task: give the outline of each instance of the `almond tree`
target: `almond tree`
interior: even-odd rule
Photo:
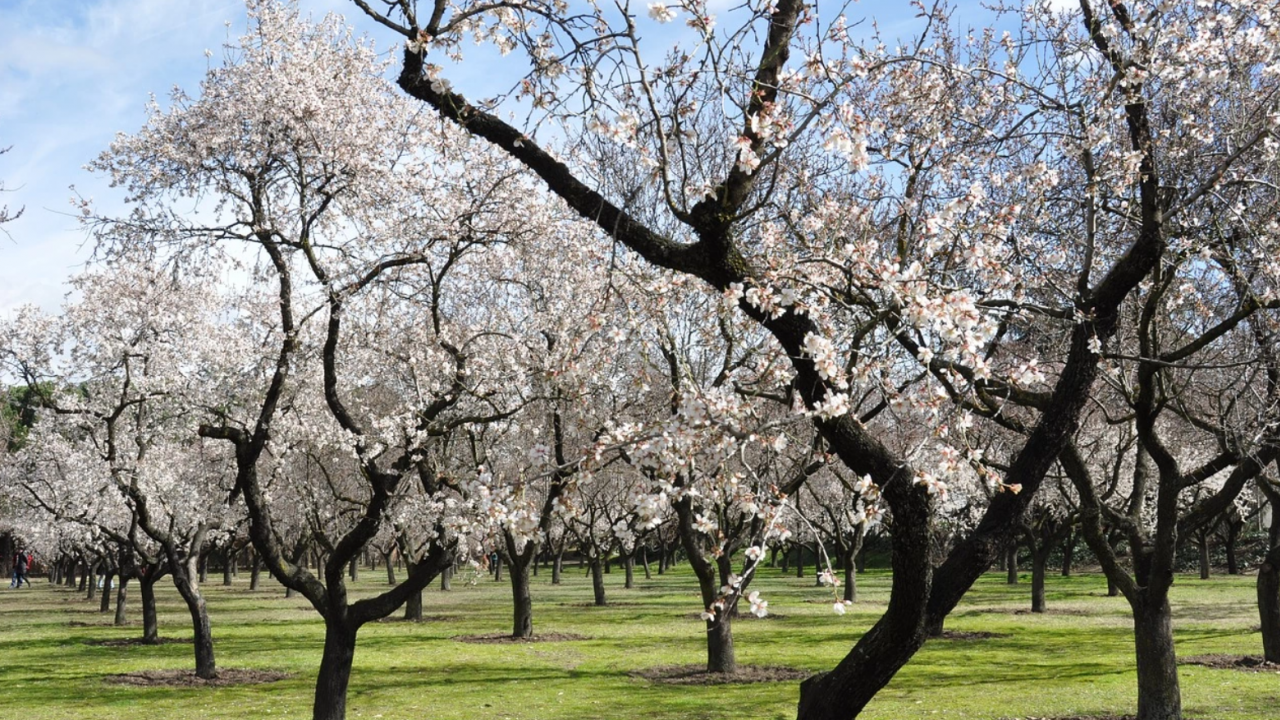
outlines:
[[[407,40],[399,86],[466,131],[506,151],[621,246],[657,266],[702,279],[772,335],[793,365],[795,387],[833,451],[855,475],[872,477],[893,517],[894,585],[888,612],[834,671],[806,683],[799,715],[805,718],[852,718],[922,644],[930,617],[942,617],[1014,538],[1021,512],[1073,432],[1098,372],[1099,354],[1119,328],[1121,304],[1156,265],[1168,243],[1168,220],[1216,207],[1213,194],[1243,156],[1272,152],[1265,140],[1272,131],[1273,8],[1262,0],[1231,8],[1081,2],[1079,11],[1064,15],[1033,5],[1017,37],[992,31],[952,34],[945,9],[919,6],[922,28],[907,41],[858,36],[852,19],[797,2],[748,3],[715,18],[700,0],[649,5],[652,22],[683,20],[691,27],[661,56],[640,40],[655,27],[624,4],[581,8],[535,0],[504,4],[353,0],[363,11]],[[929,561],[931,505],[939,487],[877,425],[857,422],[858,402],[896,395],[892,369],[913,365],[970,413],[994,416],[1009,398],[1024,397],[1023,440],[1000,482],[1024,491],[997,494],[984,518],[936,570]],[[506,61],[518,98],[533,106],[526,124],[509,121],[453,83],[448,64],[463,61],[463,40],[474,36],[527,61]],[[1033,318],[1049,325],[1042,359],[1019,351],[1017,328]],[[585,141],[556,153],[536,129],[547,120],[559,120]],[[1226,95],[1242,110],[1217,119],[1207,114]],[[629,186],[618,165],[649,170]]]

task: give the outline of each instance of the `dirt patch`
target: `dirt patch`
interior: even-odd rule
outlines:
[[[95,623],[79,621],[71,621],[67,623],[69,627],[108,627],[113,626],[113,623],[109,621],[97,622]]]
[[[456,636],[451,639],[456,641],[475,644],[520,644],[542,642],[560,642],[589,640],[589,637],[572,633],[542,633],[526,638],[515,637],[509,634],[500,633],[478,635]]]
[[[771,612],[763,617],[759,617],[751,613],[742,613],[732,618],[732,622],[746,621],[767,620],[783,619],[787,617],[786,615],[773,613]],[[681,615],[684,619],[695,620],[703,620],[701,613],[686,613]]]
[[[1000,720],[1136,720],[1136,716],[1132,715],[1121,715],[1107,714],[1105,715],[1085,715],[1063,716],[1027,716],[1024,718],[1003,718]],[[1198,720],[1193,718],[1188,718],[1185,720]]]
[[[152,646],[175,644],[191,644],[193,641],[189,639],[162,637],[153,641],[147,641],[142,638],[132,637],[134,638],[112,639],[85,640],[84,644],[92,646],[111,647]]]
[[[1049,608],[1040,613],[1034,613],[1029,609],[1023,608],[1012,611],[1014,615],[1051,615],[1074,616],[1087,616],[1091,613],[1085,610],[1074,608]]]
[[[790,667],[772,666],[739,666],[736,673],[728,674],[707,672],[704,665],[662,665],[631,672],[629,675],[662,684],[683,685],[705,685],[744,684],[768,682],[786,682],[804,679],[814,675],[814,671]]]
[[[384,623],[390,623],[419,622],[423,623],[434,622],[444,622],[457,620],[457,616],[449,615],[424,615],[419,619],[410,620],[400,616],[389,616],[378,620],[377,622]]]
[[[163,670],[143,671],[107,676],[106,682],[114,684],[137,686],[196,687],[216,687],[271,683],[290,677],[289,673],[262,670],[225,668],[219,670],[215,678],[206,680],[198,678],[192,670]]]
[[[562,607],[596,608],[599,607],[636,607],[641,605],[641,603],[631,602],[607,602],[604,606],[597,605],[593,602],[579,602],[575,603],[559,603],[558,605]]]
[[[1195,665],[1219,669],[1231,669],[1248,672],[1263,672],[1280,673],[1280,663],[1267,662],[1262,656],[1218,654],[1208,654],[1182,658],[1179,664]]]
[[[965,641],[974,640],[982,640],[1009,637],[1008,633],[1000,633],[981,631],[954,631],[946,630],[936,639]]]

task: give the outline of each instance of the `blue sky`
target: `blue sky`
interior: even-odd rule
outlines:
[[[64,294],[63,280],[84,266],[91,250],[70,211],[71,186],[106,212],[123,210],[119,195],[102,179],[81,168],[109,145],[116,132],[135,132],[145,120],[144,106],[152,92],[162,100],[175,84],[193,92],[208,66],[204,51],[211,48],[219,59],[218,47],[241,33],[246,19],[243,0],[0,0],[0,147],[11,146],[13,150],[0,157],[0,178],[11,191],[0,198],[0,205],[26,208],[22,218],[3,227],[10,237],[0,236],[0,315],[28,302],[55,311]],[[348,0],[299,0],[302,10],[317,16],[337,10],[387,48],[399,43],[392,33],[366,20]],[[910,18],[904,0],[868,0],[853,8],[881,18],[882,29],[890,29],[885,20]],[[471,83],[451,72],[464,91],[478,92]],[[641,14],[645,3],[638,0],[632,7]]]

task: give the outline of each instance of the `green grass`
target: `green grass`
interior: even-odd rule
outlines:
[[[797,683],[704,687],[654,685],[628,673],[654,665],[701,663],[704,653],[696,587],[686,565],[624,591],[621,571],[606,576],[612,607],[592,609],[590,583],[578,570],[566,571],[564,586],[551,586],[548,571],[535,580],[535,631],[585,634],[590,640],[519,645],[478,645],[455,642],[452,636],[510,630],[509,585],[482,578],[470,585],[460,573],[452,592],[426,591],[424,613],[442,618],[418,624],[387,622],[365,627],[360,634],[348,705],[348,718],[429,718],[433,720],[641,718],[648,720],[739,718],[794,719]],[[34,590],[0,590],[0,719],[125,718],[301,718],[309,716],[312,685],[323,639],[323,625],[304,600],[287,598],[272,582],[252,594],[243,574],[232,588],[206,584],[219,667],[279,669],[295,676],[269,685],[216,688],[138,688],[106,684],[104,677],[118,672],[192,666],[190,645],[103,647],[85,641],[137,636],[140,626],[117,627],[79,594],[36,580]],[[1029,606],[1029,582],[1007,587],[1001,575],[984,576],[946,624],[949,630],[990,631],[1008,636],[978,641],[932,640],[862,714],[868,720],[919,718],[1018,718],[1134,710],[1135,686],[1129,616],[1124,599],[1107,597],[1100,576],[1050,577],[1046,616],[1016,613]],[[886,607],[889,577],[875,570],[860,578],[860,602],[843,618],[830,612],[830,591],[766,568],[752,586],[768,597],[775,620],[740,619],[734,626],[739,662],[824,670],[834,665]],[[1174,590],[1176,637],[1180,656],[1212,652],[1260,653],[1252,577],[1221,577],[1206,581],[1180,576]],[[1183,702],[1189,716],[1225,720],[1274,718],[1280,691],[1275,675],[1182,667]],[[161,634],[170,637],[189,636],[185,609],[166,578],[159,592]],[[378,592],[385,572],[364,572],[354,594]],[[131,586],[130,618],[138,622],[137,586]]]

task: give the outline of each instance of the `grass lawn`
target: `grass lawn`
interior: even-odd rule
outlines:
[[[383,622],[364,627],[360,635],[348,702],[348,717],[445,720],[632,719],[793,718],[798,689],[795,682],[710,687],[658,685],[630,674],[655,665],[702,663],[705,657],[696,586],[686,565],[625,591],[620,570],[606,576],[611,607],[590,608],[591,582],[577,569],[566,568],[565,584],[552,587],[547,570],[534,580],[534,631],[583,634],[586,640],[524,644],[467,644],[452,637],[510,630],[509,585],[459,572],[449,593],[431,587],[424,596],[424,623]],[[0,720],[82,719],[309,718],[312,685],[323,642],[323,624],[303,599],[284,599],[282,590],[264,577],[263,590],[250,593],[246,573],[228,588],[215,576],[206,587],[219,667],[283,670],[293,677],[266,685],[212,688],[131,687],[104,683],[107,675],[141,670],[193,667],[190,644],[103,647],[89,643],[141,634],[136,584],[130,585],[130,626],[118,628],[82,595],[35,580],[33,590],[0,590]],[[1129,614],[1123,598],[1107,598],[1101,576],[1050,577],[1047,615],[1020,612],[1029,606],[1029,580],[1008,587],[1002,574],[988,574],[948,620],[947,630],[1000,633],[989,640],[932,640],[861,715],[868,720],[919,718],[1015,718],[1134,711],[1135,681]],[[860,577],[860,602],[843,618],[830,612],[831,592],[769,568],[751,585],[768,599],[773,618],[735,622],[738,662],[824,670],[834,665],[886,607],[889,576],[875,570]],[[1214,652],[1260,654],[1252,577],[1219,576],[1207,581],[1180,576],[1173,591],[1179,656]],[[1271,720],[1280,709],[1280,678],[1274,673],[1251,673],[1184,666],[1181,671],[1184,706],[1189,717],[1217,720]],[[161,636],[189,637],[186,610],[166,577],[159,586]],[[377,593],[386,573],[365,571],[353,594]]]

